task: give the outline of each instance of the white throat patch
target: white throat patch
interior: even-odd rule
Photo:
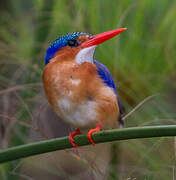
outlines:
[[[76,54],[75,61],[79,64],[80,64],[84,62],[86,62],[93,63],[93,59],[94,53],[96,46],[97,45],[93,46],[90,46],[92,47],[85,48],[81,50],[80,51],[77,55]]]

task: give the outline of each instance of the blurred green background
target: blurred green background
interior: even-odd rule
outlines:
[[[41,80],[42,73],[44,66],[44,60],[45,52],[49,44],[59,36],[74,31],[88,32],[94,34],[117,28],[126,27],[129,29],[117,37],[101,45],[96,49],[95,58],[106,65],[112,73],[116,81],[121,102],[123,104],[126,114],[145,99],[145,103],[141,105],[138,109],[125,119],[125,127],[166,124],[175,124],[176,116],[176,69],[176,1],[158,0],[127,0],[123,1],[119,0],[49,0],[35,0],[30,1],[24,0],[6,1],[0,1],[0,147],[1,149],[31,142],[43,139],[67,135],[71,131],[69,127],[61,122],[48,105],[44,95]],[[175,160],[176,147],[174,138],[154,138],[150,139],[131,140],[117,143],[112,145],[108,143],[91,147],[87,147],[76,150],[62,151],[20,160],[3,164],[0,165],[0,179],[4,180],[43,179],[41,180],[56,179],[87,179],[154,180],[176,179]],[[145,98],[152,96],[149,101]]]

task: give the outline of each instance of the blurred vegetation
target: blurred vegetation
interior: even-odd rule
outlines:
[[[101,45],[96,49],[95,58],[108,66],[116,80],[120,99],[127,113],[131,110],[146,97],[156,94],[158,95],[145,103],[141,107],[125,120],[125,127],[161,124],[175,124],[176,92],[176,87],[175,83],[176,77],[176,40],[175,36],[176,28],[176,1],[158,0],[127,0],[123,1],[117,0],[91,0],[87,1],[75,0],[39,0],[31,1],[23,0],[7,1],[0,1],[0,116],[0,147],[5,148],[22,144],[47,137],[55,137],[52,127],[48,130],[54,114],[45,110],[46,101],[42,90],[41,79],[44,63],[45,51],[51,41],[55,40],[58,36],[75,31],[88,32],[94,34],[113,29],[127,26],[128,30],[119,36]],[[133,140],[125,142],[121,142],[118,148],[118,160],[114,161],[117,167],[112,163],[114,171],[108,170],[100,173],[88,163],[88,168],[92,173],[89,179],[102,179],[102,173],[106,177],[110,174],[109,179],[115,179],[114,174],[116,169],[119,179],[144,179],[149,180],[155,179],[163,180],[175,178],[175,142],[174,138],[155,138],[148,140]],[[0,165],[0,179],[37,179],[37,177],[48,179],[66,179],[82,179],[79,176],[59,171],[56,167],[55,171],[50,167],[41,168],[42,165],[38,166],[34,165],[39,160],[45,164],[48,162],[43,160],[42,156],[38,156],[33,158],[27,166],[25,161],[21,160]],[[40,176],[33,173],[33,165],[40,172]],[[42,123],[38,123],[38,119],[42,119]],[[104,157],[102,157],[103,164],[105,162]],[[49,124],[46,119],[50,119]],[[105,150],[107,145],[104,144]],[[53,123],[61,123],[57,121]]]

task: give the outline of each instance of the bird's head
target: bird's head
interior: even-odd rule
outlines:
[[[125,28],[120,28],[122,29],[117,29],[98,34],[94,35],[93,36],[87,33],[83,33],[77,32],[67,34],[55,40],[49,47],[46,52],[45,60],[45,64],[47,64],[54,61],[51,60],[58,55],[58,60],[73,60],[79,64],[83,63],[84,62],[88,62],[93,63],[93,57],[96,46],[117,35],[127,29]]]

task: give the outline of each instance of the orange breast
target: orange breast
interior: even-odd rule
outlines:
[[[46,95],[49,102],[57,114],[61,117],[68,123],[72,126],[78,128],[91,128],[96,126],[100,122],[104,122],[104,128],[112,128],[117,126],[117,120],[119,116],[119,110],[116,96],[114,92],[111,88],[106,86],[98,76],[96,66],[90,63],[86,63],[78,64],[72,61],[65,61],[61,62],[55,61],[47,65],[44,70],[43,77],[43,82]]]

